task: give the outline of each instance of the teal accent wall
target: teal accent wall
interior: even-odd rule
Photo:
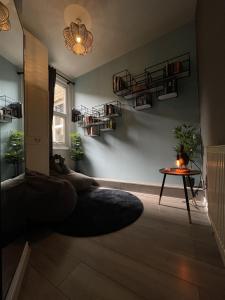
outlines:
[[[118,121],[117,128],[115,132],[102,133],[100,137],[93,138],[84,136],[82,129],[77,129],[81,132],[86,158],[82,162],[82,171],[88,175],[105,178],[110,178],[135,182],[144,182],[152,184],[161,184],[162,176],[158,170],[163,167],[169,167],[174,166],[176,156],[173,148],[176,142],[172,131],[179,123],[188,122],[199,126],[199,106],[196,67],[196,58],[195,27],[194,23],[190,23],[145,45],[144,47],[139,48],[100,67],[89,73],[77,78],[75,88],[75,105],[84,105],[88,107],[118,99],[113,93],[112,86],[112,75],[124,69],[128,69],[133,74],[137,74],[142,72],[146,66],[154,64],[184,53],[190,51],[191,59],[191,76],[187,78],[179,80],[178,87],[179,96],[177,98],[161,101],[154,101],[153,108],[147,111],[136,111],[129,105],[129,101],[121,99],[123,111],[122,116]],[[178,179],[169,178],[167,183],[174,184],[179,184]]]
[[[5,95],[12,98],[16,100],[21,100],[21,79],[17,72],[18,71],[17,67],[12,64],[0,55],[0,95]],[[7,163],[4,158],[4,155],[6,148],[7,141],[11,131],[16,130],[22,130],[23,126],[23,119],[13,119],[12,122],[6,123],[0,123],[0,136],[1,146],[0,150],[1,168],[1,181],[10,178],[14,175],[14,170],[12,165]]]

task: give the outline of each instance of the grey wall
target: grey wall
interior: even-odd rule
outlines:
[[[21,79],[17,72],[18,71],[17,67],[12,64],[0,55],[0,95],[5,95],[12,98],[16,100],[21,100]],[[1,151],[0,156],[1,154],[1,181],[11,177],[14,175],[14,170],[12,165],[5,162],[4,155],[6,148],[7,141],[11,131],[16,130],[22,130],[22,119],[14,119],[9,123],[0,123],[0,133]]]
[[[189,51],[191,54],[191,77],[179,81],[179,98],[162,101],[154,101],[154,106],[151,110],[139,112],[134,110],[126,100],[122,100],[123,113],[115,132],[111,133],[103,133],[101,137],[93,138],[84,136],[80,128],[86,157],[82,164],[82,171],[88,175],[137,182],[144,182],[156,184],[161,184],[162,176],[158,173],[159,168],[174,166],[175,158],[175,153],[173,149],[175,142],[172,131],[174,127],[183,122],[199,124],[199,108],[196,75],[196,62],[195,27],[193,22],[184,26],[175,31],[168,34],[109,63],[77,79],[75,89],[75,104],[78,105],[82,104],[89,107],[117,99],[112,90],[112,74],[127,68],[133,74],[142,72],[147,65],[151,65],[172,57]],[[169,183],[179,183],[170,179]]]
[[[199,76],[199,92],[201,107],[201,119],[202,135],[204,146],[225,144],[225,94],[224,90],[225,84],[225,1],[223,0],[212,1],[208,0],[198,0],[196,17],[197,35],[197,46],[198,54]]]

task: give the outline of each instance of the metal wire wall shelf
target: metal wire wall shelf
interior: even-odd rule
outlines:
[[[117,73],[113,75],[113,91],[116,95],[128,100],[134,99],[145,94],[154,94],[160,100],[176,97],[177,95],[177,81],[182,78],[190,76],[190,53],[186,53],[179,56],[177,56],[154,65],[148,66],[144,69],[144,72],[136,75],[133,75],[126,69]]]
[[[84,134],[90,136],[94,137],[95,136],[99,136],[101,132],[112,131],[116,129],[116,118],[121,116],[121,105],[120,101],[114,101],[106,103],[99,105],[93,106],[92,108],[88,108],[82,105],[80,107],[72,109],[72,121],[77,123],[81,127],[84,129]]]
[[[12,122],[12,119],[21,118],[22,118],[22,104],[19,102],[5,95],[0,95],[0,123],[5,123]]]

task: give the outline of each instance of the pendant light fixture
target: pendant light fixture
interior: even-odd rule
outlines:
[[[0,1],[0,31],[9,31],[11,27],[9,19],[9,11],[7,7]]]
[[[80,19],[76,19],[75,23],[71,21],[70,26],[69,26],[64,29],[63,33],[65,40],[65,46],[76,54],[79,55],[85,55],[91,51],[92,50],[93,40],[93,36],[91,32],[87,30],[86,25],[82,24]]]

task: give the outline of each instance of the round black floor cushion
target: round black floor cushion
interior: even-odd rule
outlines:
[[[130,193],[121,190],[96,188],[90,191],[84,192],[79,195],[76,207],[71,215],[64,222],[57,225],[54,229],[58,232],[66,235],[75,236],[94,236],[109,233],[120,229],[132,223],[140,216],[143,211],[143,204],[138,198]]]

